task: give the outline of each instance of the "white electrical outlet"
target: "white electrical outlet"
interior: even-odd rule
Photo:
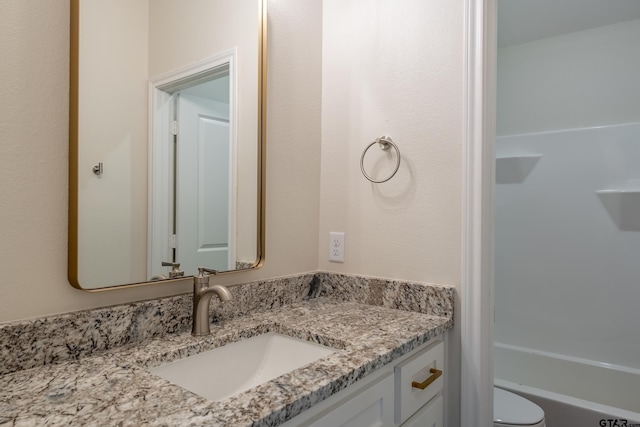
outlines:
[[[345,249],[344,246],[344,232],[330,232],[329,241],[329,261],[338,262],[344,262]]]

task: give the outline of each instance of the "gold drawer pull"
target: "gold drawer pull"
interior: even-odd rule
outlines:
[[[442,371],[431,367],[430,372],[432,375],[428,377],[425,381],[421,383],[414,381],[412,383],[412,387],[414,387],[423,390],[427,387],[442,375],[443,373]]]

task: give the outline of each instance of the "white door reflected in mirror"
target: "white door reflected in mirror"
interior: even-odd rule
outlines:
[[[191,76],[172,82],[168,86],[181,88],[171,93],[167,92],[155,94],[167,100],[154,112],[157,131],[154,135],[153,149],[168,153],[169,165],[160,160],[152,168],[160,174],[165,173],[170,177],[158,177],[157,182],[167,183],[170,187],[155,186],[153,196],[166,201],[165,194],[173,194],[168,205],[159,209],[168,210],[167,223],[157,223],[149,243],[150,253],[156,255],[149,265],[151,278],[166,275],[162,262],[168,258],[175,263],[179,263],[182,271],[196,272],[198,265],[221,271],[236,269],[235,237],[236,195],[236,150],[235,132],[230,132],[235,120],[231,113],[235,111],[235,100],[231,92],[230,70],[234,69],[232,63],[223,58],[223,65],[218,65],[213,60],[212,69],[190,86],[188,82]],[[188,83],[180,84],[184,79]]]
[[[229,221],[236,213],[229,212],[230,204],[229,197],[235,192],[230,186],[230,152],[228,106],[197,95],[191,95],[185,92],[180,94],[178,101],[178,132],[177,154],[178,162],[176,182],[178,198],[176,205],[177,220],[176,231],[176,250],[175,261],[181,261],[184,268],[188,271],[195,271],[199,265],[218,270],[231,270],[235,261],[230,259],[229,245],[234,238]]]

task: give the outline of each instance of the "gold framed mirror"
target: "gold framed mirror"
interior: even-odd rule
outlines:
[[[265,237],[265,181],[267,0],[70,0],[71,14],[68,279],[73,287],[88,291],[101,291],[184,279],[197,273],[197,267],[206,267],[223,274],[261,267],[264,261]]]

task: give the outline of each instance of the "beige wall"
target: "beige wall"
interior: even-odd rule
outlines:
[[[460,281],[460,238],[462,83],[462,3],[410,1],[406,5],[414,11],[408,23],[393,23],[395,6],[389,10],[368,9],[360,0],[344,3],[345,11],[337,10],[341,2],[327,1],[325,11],[332,28],[322,28],[322,4],[316,0],[270,1],[269,30],[269,80],[267,172],[267,255],[264,269],[227,276],[217,279],[227,284],[321,269],[457,285]],[[5,154],[0,157],[0,186],[3,199],[0,252],[3,273],[0,280],[0,322],[130,301],[189,291],[189,283],[90,294],[70,288],[66,278],[68,51],[68,4],[43,1],[1,4],[4,21],[0,43],[3,53],[0,107]],[[371,185],[359,172],[359,160],[363,147],[382,133],[392,134],[403,154],[403,164],[397,176],[387,184]],[[347,263],[327,263],[328,231],[346,231]],[[340,24],[340,15],[361,20],[352,27]],[[325,65],[321,60],[323,30],[325,34]],[[324,109],[321,120],[321,82],[324,86]]]
[[[415,0],[372,2],[368,0],[324,0],[321,193],[319,268],[326,270],[457,285],[460,281],[462,77],[463,14],[462,3]],[[402,163],[397,175],[385,184],[371,184],[361,173],[359,163],[364,148],[378,137],[385,134],[391,135],[401,151]],[[370,175],[384,178],[395,164],[395,155],[386,157],[376,144],[367,153],[365,164]],[[345,264],[328,262],[329,231],[345,231]]]
[[[0,227],[0,322],[126,302],[190,291],[189,282],[93,294],[73,289],[67,282],[67,228],[69,7],[67,2],[38,0],[27,2],[0,2],[0,49],[3,59],[0,63],[0,129],[2,133],[2,154],[0,158],[0,213],[2,220]],[[317,270],[319,193],[321,38],[321,4],[316,0],[272,1],[270,13],[269,119],[267,161],[267,262],[264,269],[223,277],[220,282],[231,283]]]

